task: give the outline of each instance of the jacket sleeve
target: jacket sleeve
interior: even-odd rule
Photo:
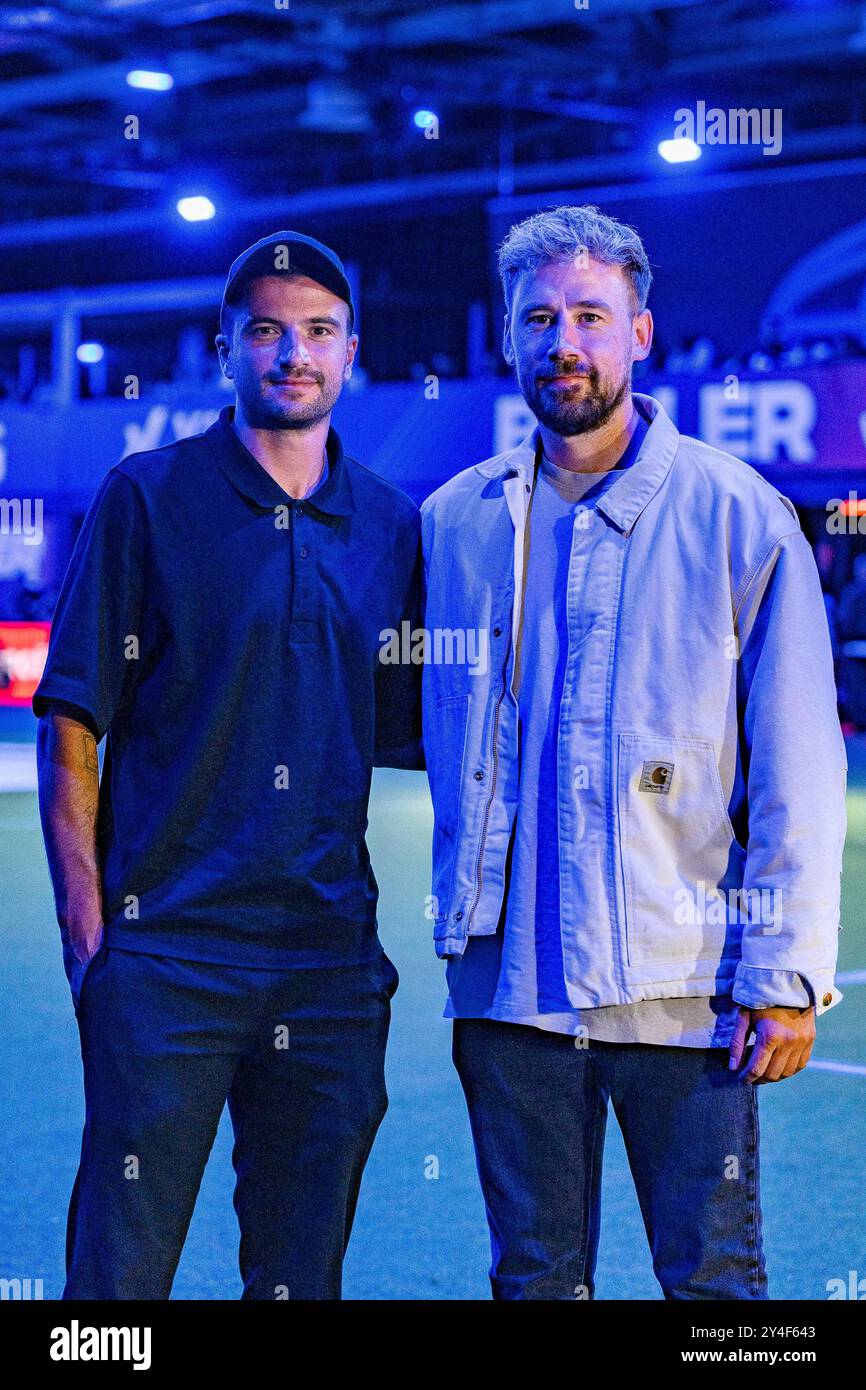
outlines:
[[[402,659],[411,653],[414,645],[410,640],[408,653],[401,649],[401,660],[391,662],[379,660],[375,675],[376,731],[374,766],[421,770],[425,768],[421,729],[421,691],[423,664],[419,661]],[[395,548],[396,581],[392,627],[400,635],[407,623],[410,635],[422,627],[423,579],[419,515],[416,510],[409,524],[401,533]]]
[[[839,723],[828,627],[817,571],[808,542],[798,528],[774,543],[747,584],[734,610],[739,640],[738,697],[742,753],[748,805],[748,843],[743,885],[749,903],[772,901],[773,912],[749,913],[743,930],[742,953],[733,988],[735,1001],[756,1008],[785,1004],[806,1005],[806,989],[820,1014],[842,998],[833,981],[840,923],[840,880],[846,824],[847,757]]]

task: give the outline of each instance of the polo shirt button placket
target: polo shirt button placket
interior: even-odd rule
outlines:
[[[305,513],[305,506],[303,502],[298,502],[295,507],[295,514],[297,518],[303,517]],[[299,548],[299,556],[302,560],[308,558],[309,552],[309,547],[305,544],[301,544]]]

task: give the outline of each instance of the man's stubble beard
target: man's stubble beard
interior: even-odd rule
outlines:
[[[342,387],[342,380],[329,384],[327,379],[320,384],[318,397],[302,405],[287,403],[283,405],[268,392],[269,383],[256,380],[255,387],[242,395],[238,392],[247,422],[252,428],[279,430],[309,430],[329,415],[339,397]]]
[[[598,374],[594,368],[584,375],[589,385],[576,400],[552,401],[543,387],[537,388],[533,379],[531,391],[518,379],[523,395],[539,422],[563,438],[597,431],[611,418],[631,390],[632,361],[628,360],[622,380],[614,391],[603,391]]]

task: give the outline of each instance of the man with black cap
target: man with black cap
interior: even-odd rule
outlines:
[[[45,673],[33,701],[39,724],[40,805],[67,971],[80,1032],[87,1116],[68,1222],[66,1299],[167,1299],[204,1169],[226,1099],[233,1125],[243,1298],[336,1300],[362,1172],[387,1103],[382,1065],[397,974],[376,935],[377,888],[364,839],[372,766],[420,767],[419,667],[380,662],[380,632],[420,621],[419,521],[416,506],[396,488],[346,456],[329,418],[355,357],[354,309],[344,269],[333,251],[307,236],[281,231],[255,244],[233,263],[226,285],[216,348],[238,398],[204,434],[121,461],[103,480],[82,527],[58,603]],[[101,783],[96,745],[108,736]]]

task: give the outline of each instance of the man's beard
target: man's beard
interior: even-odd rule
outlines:
[[[254,428],[278,430],[306,430],[311,428],[330,413],[340,394],[342,382],[330,383],[319,375],[317,393],[304,401],[281,398],[275,385],[266,379],[262,381],[257,378],[248,383],[235,381],[236,387],[247,423]]]
[[[528,383],[519,382],[526,400],[539,422],[558,435],[565,437],[592,432],[604,425],[613,415],[631,389],[630,362],[622,379],[616,384],[603,384],[596,369],[591,367],[582,376],[587,385],[574,387],[574,393],[567,389],[550,388],[543,384],[539,385],[534,375]],[[572,370],[560,373],[552,369],[546,375],[552,378],[574,374]]]

